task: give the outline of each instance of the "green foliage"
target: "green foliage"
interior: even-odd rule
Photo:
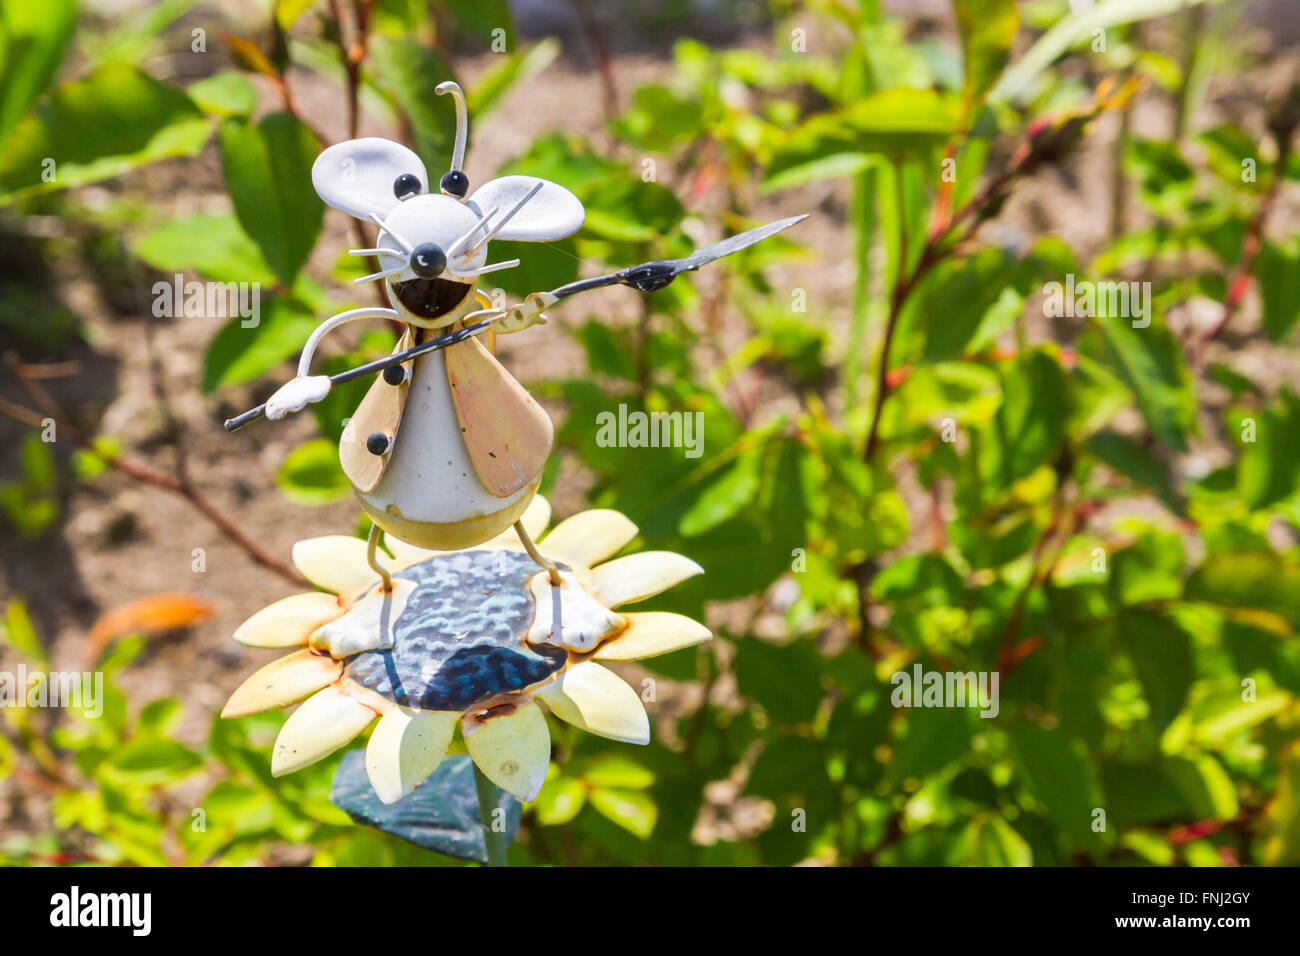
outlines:
[[[311,185],[311,168],[322,146],[312,131],[298,118],[287,111],[265,115],[255,124],[235,118],[222,123],[218,137],[226,182],[241,226],[254,239],[272,270],[289,287],[314,246],[321,226],[324,207]]]
[[[125,169],[170,157],[196,155],[211,135],[211,125],[185,93],[126,64],[108,64],[84,78],[61,85],[38,103],[35,109],[16,124],[6,143],[0,165],[0,201],[7,201],[20,193],[78,186],[120,174]]]

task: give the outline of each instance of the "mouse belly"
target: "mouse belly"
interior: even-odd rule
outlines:
[[[440,351],[416,360],[398,433],[381,480],[370,493],[353,488],[363,509],[382,530],[413,546],[434,550],[458,550],[481,544],[507,529],[520,517],[537,491],[541,476],[506,498],[495,497],[482,486],[470,459],[451,398],[444,359]]]

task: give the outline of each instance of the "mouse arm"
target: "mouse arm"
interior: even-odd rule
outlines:
[[[507,333],[520,331],[535,324],[543,324],[547,320],[541,312],[567,296],[612,285],[625,285],[645,294],[665,287],[679,274],[696,270],[708,263],[736,252],[791,227],[804,219],[804,215],[776,221],[744,232],[697,250],[691,255],[682,259],[653,261],[626,268],[614,273],[575,281],[548,292],[531,293],[522,304],[511,307],[505,316],[493,325],[495,331]]]
[[[310,366],[311,350],[322,335],[336,324],[369,315],[383,315],[396,319],[396,314],[384,309],[359,309],[333,317],[316,330],[304,350],[297,379],[285,386],[267,403],[226,421],[226,430],[233,431],[262,416],[271,417],[272,401],[281,415],[324,397],[331,384],[338,384],[378,372],[436,350],[442,349],[493,328],[499,332],[515,332],[546,321],[542,311],[567,296],[611,285],[626,285],[646,294],[667,286],[676,276],[738,251],[801,222],[806,215],[781,220],[738,234],[703,248],[682,259],[656,261],[629,267],[614,273],[575,281],[548,292],[532,292],[523,302],[506,310],[484,309],[465,316],[463,328],[328,378],[306,376]],[[276,400],[285,392],[283,403]]]
[[[400,317],[395,310],[378,307],[363,307],[340,313],[322,322],[312,333],[305,344],[300,356],[297,375],[273,394],[263,406],[265,417],[271,420],[279,420],[291,412],[299,411],[308,404],[320,401],[328,395],[332,383],[328,376],[311,376],[310,370],[316,347],[326,334],[342,325],[356,320],[375,317],[396,320]]]

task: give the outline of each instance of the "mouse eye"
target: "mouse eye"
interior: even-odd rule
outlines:
[[[444,193],[463,199],[469,187],[469,181],[465,174],[458,170],[452,170],[442,176],[440,183],[440,188]]]
[[[422,183],[415,174],[405,173],[398,176],[394,182],[393,188],[394,194],[399,200],[404,200],[420,193],[422,189]]]

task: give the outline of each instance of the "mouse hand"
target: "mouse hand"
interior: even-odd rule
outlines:
[[[327,396],[331,387],[330,376],[298,376],[279,388],[266,402],[266,418],[272,420],[280,420],[289,413],[299,411],[308,404],[318,402]]]
[[[529,294],[523,303],[511,307],[503,317],[495,321],[492,328],[499,333],[506,334],[521,331],[537,324],[545,324],[547,320],[541,311],[559,300],[548,292]]]

